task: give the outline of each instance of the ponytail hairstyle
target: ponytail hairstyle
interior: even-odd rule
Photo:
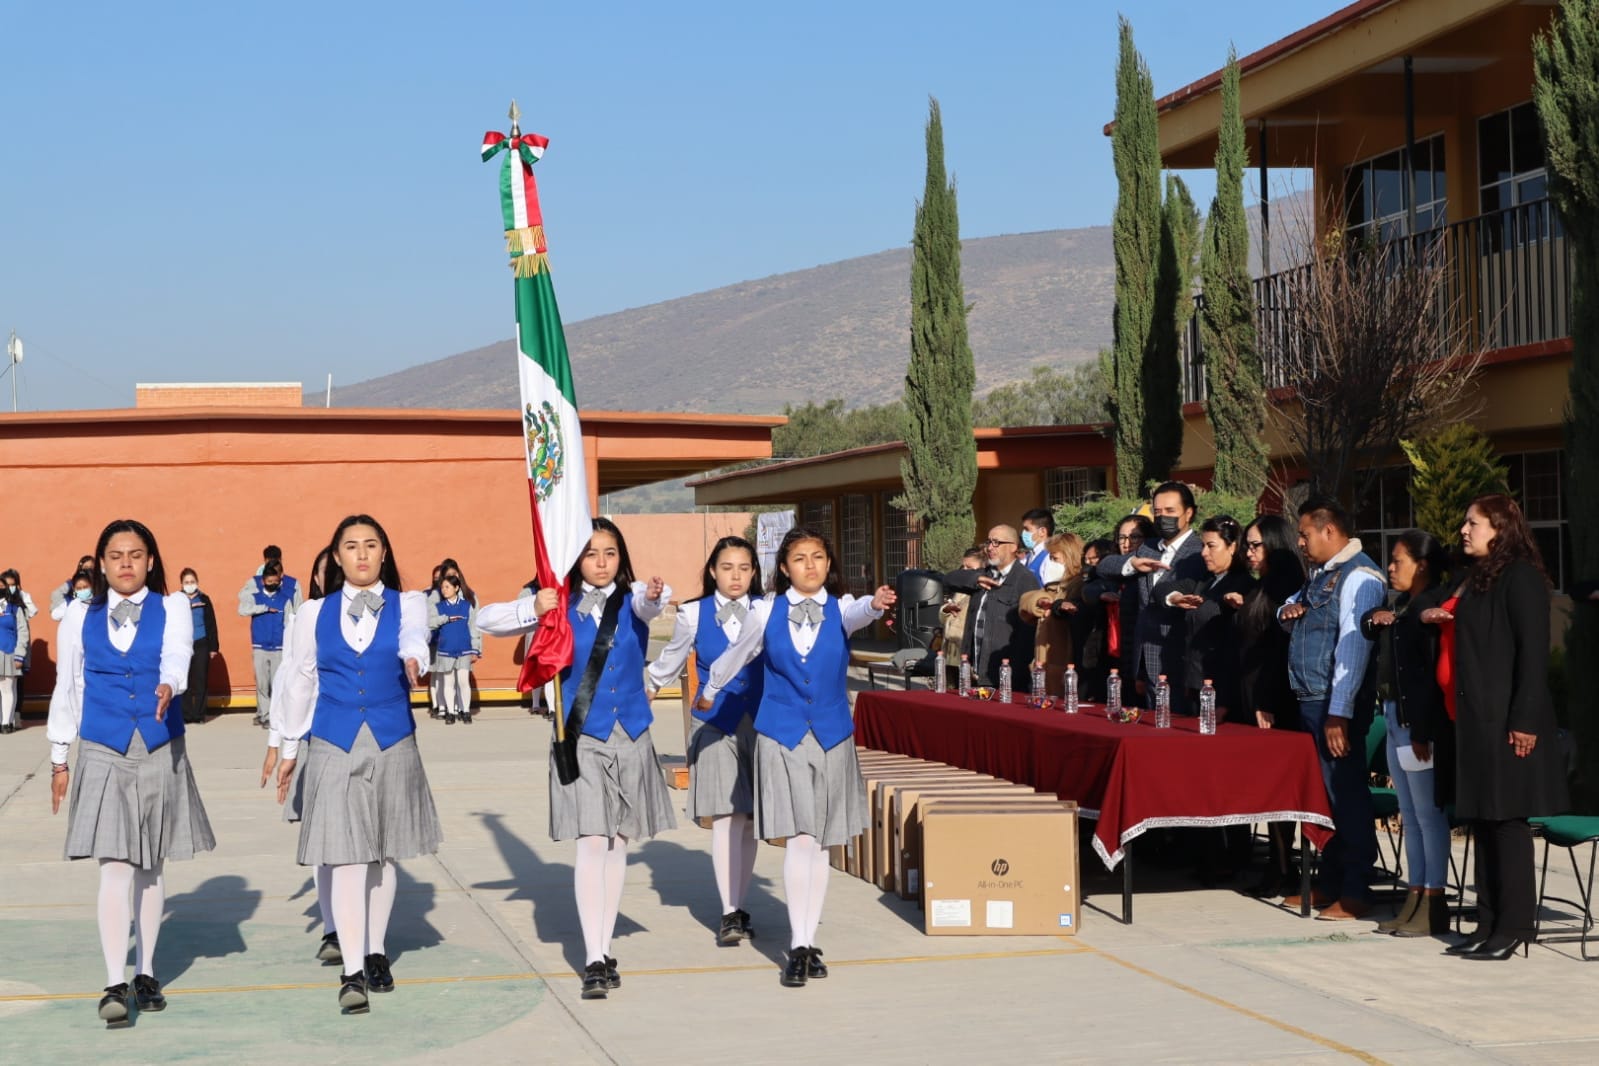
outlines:
[[[702,588],[701,599],[712,598],[718,589],[714,573],[724,550],[740,549],[749,553],[753,570],[747,594],[752,601],[763,596],[762,578],[760,562],[755,546],[741,536],[724,536],[716,542],[702,572]]]
[[[828,562],[828,571],[823,587],[830,596],[837,597],[843,595],[846,590],[837,555],[829,539],[820,531],[812,527],[796,526],[788,531],[781,542],[777,554],[777,568],[772,578],[774,591],[780,595],[786,593],[793,584],[783,568],[786,563],[789,552],[797,544],[810,540],[820,543],[825,551]]]
[[[1201,534],[1212,533],[1218,536],[1234,550],[1228,573],[1249,573],[1249,567],[1246,550],[1244,548],[1244,529],[1237,520],[1228,515],[1218,515],[1206,519],[1198,529]]]

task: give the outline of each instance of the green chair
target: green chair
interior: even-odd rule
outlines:
[[[1399,803],[1395,788],[1374,784],[1368,784],[1374,817],[1382,821],[1393,857],[1391,869],[1385,857],[1379,856],[1383,871],[1397,884],[1403,881],[1403,835],[1406,828],[1401,821],[1396,833],[1394,826],[1399,819]],[[1375,716],[1366,736],[1366,753],[1369,773],[1378,780],[1391,781],[1391,775],[1386,756],[1386,720],[1380,713]]]
[[[1587,944],[1594,922],[1592,907],[1596,856],[1599,856],[1599,815],[1567,815],[1531,818],[1531,824],[1540,831],[1545,843],[1539,886],[1539,915],[1535,917],[1534,938],[1538,939],[1542,905],[1546,898],[1580,908],[1582,920],[1581,932],[1578,938],[1582,958],[1588,961]],[[1545,895],[1550,846],[1562,847],[1568,850],[1581,901]],[[1589,867],[1585,880],[1578,864],[1576,849],[1583,844],[1589,845]],[[1571,937],[1565,936],[1558,939],[1550,938],[1548,942],[1570,942]]]

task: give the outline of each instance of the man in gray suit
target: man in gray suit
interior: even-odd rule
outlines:
[[[1123,600],[1136,589],[1139,610],[1132,648],[1122,648],[1122,675],[1134,683],[1146,706],[1152,706],[1154,681],[1163,673],[1180,679],[1171,685],[1172,710],[1180,715],[1198,710],[1187,707],[1185,687],[1180,680],[1186,641],[1185,611],[1171,604],[1181,582],[1206,580],[1207,572],[1200,554],[1200,539],[1191,531],[1197,508],[1190,487],[1177,481],[1159,485],[1151,496],[1151,511],[1159,543],[1144,542],[1134,554],[1108,556],[1099,563],[1100,577],[1123,581]]]
[[[1035,625],[1023,619],[1018,608],[1022,594],[1040,587],[1035,575],[1019,560],[1020,538],[1014,526],[1002,525],[992,527],[984,544],[987,565],[981,570],[957,570],[943,576],[944,588],[972,594],[961,650],[970,656],[975,680],[982,685],[997,686],[1001,663],[1008,658],[1012,668],[1014,692],[1028,692],[1031,679],[1030,665],[1034,656]]]

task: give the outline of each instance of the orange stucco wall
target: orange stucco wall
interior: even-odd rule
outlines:
[[[210,676],[213,703],[228,696],[253,698],[248,621],[236,613],[236,591],[261,562],[260,549],[270,542],[282,547],[288,572],[304,580],[315,555],[344,514],[369,512],[387,527],[406,588],[424,588],[433,565],[446,555],[457,559],[482,602],[513,597],[533,572],[525,467],[518,438],[497,422],[412,419],[214,420],[108,419],[102,424],[0,426],[0,492],[8,502],[24,501],[0,536],[0,567],[16,567],[40,610],[33,622],[33,665],[25,689],[32,698],[47,695],[54,681],[54,622],[48,618],[48,597],[111,518],[134,517],[148,524],[158,539],[172,589],[183,566],[195,568],[218,613],[223,651]],[[748,515],[617,515],[640,570],[660,574],[680,590],[696,589],[707,546],[726,530],[742,531]],[[509,688],[516,678],[515,641],[489,639],[476,677],[480,689]]]

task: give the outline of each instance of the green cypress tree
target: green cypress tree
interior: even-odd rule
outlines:
[[[1213,484],[1220,492],[1256,499],[1265,489],[1269,473],[1269,456],[1263,437],[1266,415],[1264,379],[1256,334],[1256,307],[1248,261],[1249,237],[1244,204],[1244,173],[1248,160],[1240,103],[1240,74],[1235,51],[1231,49],[1222,82],[1222,110],[1216,159],[1217,189],[1205,229],[1201,259],[1204,299],[1200,314],[1208,395],[1207,412],[1217,448]]]
[[[1573,349],[1569,383],[1570,398],[1565,433],[1568,515],[1575,575],[1587,579],[1599,577],[1599,167],[1599,0],[1562,0],[1553,27],[1534,41],[1534,101],[1544,130],[1551,195],[1562,218],[1574,258],[1571,322]],[[1594,665],[1599,659],[1599,609],[1584,604],[1575,609],[1567,636],[1568,711],[1578,750],[1577,791],[1585,804],[1599,803],[1599,690]]]
[[[1155,300],[1155,279],[1161,227],[1161,171],[1153,81],[1145,62],[1134,47],[1132,27],[1124,16],[1119,23],[1120,50],[1116,74],[1117,97],[1111,148],[1119,188],[1112,227],[1115,268],[1115,300],[1112,355],[1108,385],[1111,396],[1110,411],[1114,429],[1118,487],[1123,494],[1140,495],[1146,480],[1144,441],[1146,417],[1144,367],[1152,342]]]
[[[1488,438],[1469,423],[1455,421],[1434,434],[1416,441],[1401,441],[1400,446],[1412,466],[1411,493],[1417,527],[1431,534],[1445,545],[1456,544],[1467,507],[1474,498],[1490,492],[1508,492],[1507,471]]]
[[[906,374],[904,438],[908,454],[901,464],[905,491],[898,504],[918,515],[922,524],[922,563],[935,569],[953,569],[976,536],[972,501],[978,472],[971,406],[976,371],[967,333],[966,306],[960,268],[960,239],[955,185],[946,176],[940,108],[932,98],[926,132],[926,186],[915,215],[911,280],[911,352]]]
[[[1168,174],[1162,214],[1152,324],[1152,341],[1143,371],[1144,429],[1143,482],[1165,481],[1180,459],[1183,441],[1181,340],[1193,312],[1192,289],[1201,223],[1190,192],[1180,177]]]

